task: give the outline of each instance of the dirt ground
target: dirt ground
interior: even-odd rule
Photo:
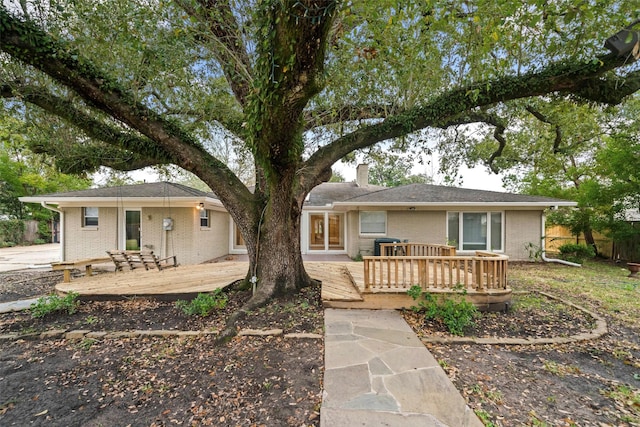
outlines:
[[[0,353],[0,425],[94,426],[107,425],[153,426],[176,425],[257,426],[318,426],[322,392],[323,342],[319,339],[288,339],[281,337],[236,337],[225,345],[215,346],[211,337],[189,338],[151,338],[146,337],[73,341],[61,339],[3,341]],[[492,346],[463,344],[426,345],[471,405],[488,426],[640,426],[640,343],[638,331],[608,318],[610,333],[602,338],[577,344],[533,346]],[[85,329],[100,331],[145,329],[220,330],[227,317],[249,297],[246,292],[230,290],[228,307],[204,319],[186,316],[170,302],[139,300],[82,303],[77,313],[48,316],[44,320],[32,319],[28,312],[0,314],[0,333],[34,333],[51,329]],[[517,295],[514,311],[484,315],[467,334],[476,336],[535,337],[566,336],[593,329],[594,319],[582,312],[538,295]],[[276,302],[243,319],[238,327],[259,329],[282,328],[286,332],[322,332],[323,320],[319,289],[309,289],[289,300]],[[0,275],[0,301],[49,293],[59,278],[50,272],[19,272]],[[448,336],[442,326],[406,310],[405,317],[421,336]]]
[[[223,345],[214,345],[212,336],[194,338],[136,338],[67,340],[61,339],[3,341],[0,353],[0,426],[125,426],[211,425],[220,426],[319,426],[323,364],[323,343],[321,339],[295,339],[281,337],[237,337]],[[228,307],[206,318],[186,316],[170,302],[139,300],[82,303],[75,314],[50,315],[41,320],[32,318],[28,312],[0,314],[0,334],[16,332],[25,334],[54,329],[106,331],[143,330],[220,330],[228,316],[250,296],[247,292],[231,291]],[[282,328],[286,332],[322,333],[323,319],[319,289],[308,289],[294,298],[273,304],[249,315],[239,323],[239,328],[257,329]],[[24,293],[23,297],[50,291],[52,284],[32,273],[22,274],[1,275],[0,295],[10,294],[13,298],[21,292],[15,284],[30,276],[35,286]]]

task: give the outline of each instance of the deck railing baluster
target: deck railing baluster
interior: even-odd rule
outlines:
[[[374,289],[407,289],[413,285],[418,285],[426,291],[429,287],[446,290],[455,288],[458,284],[463,285],[465,289],[478,291],[507,288],[507,279],[508,257],[500,254],[478,251],[475,256],[455,256],[455,248],[449,246],[405,243],[394,245],[403,247],[405,253],[412,253],[412,256],[394,256],[364,257],[364,267],[365,291],[370,292]],[[416,255],[416,253],[430,253],[436,255]]]

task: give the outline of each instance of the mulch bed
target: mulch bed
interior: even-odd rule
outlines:
[[[263,337],[236,337],[224,345],[214,345],[214,335],[195,337],[154,337],[70,340],[60,339],[3,341],[0,353],[0,425],[117,425],[148,426],[183,425],[247,426],[318,426],[322,392],[323,341],[319,339],[287,339],[281,336]],[[490,426],[634,426],[640,418],[640,372],[638,332],[609,319],[610,333],[597,340],[561,345],[513,346],[500,345],[426,344],[459,390]],[[220,330],[230,314],[247,300],[249,293],[231,289],[228,307],[207,318],[185,316],[173,303],[141,299],[82,303],[74,315],[51,315],[42,320],[32,319],[27,312],[0,314],[0,335],[9,332],[34,332],[52,329],[87,329],[97,331],[169,329],[178,330]],[[595,322],[586,313],[541,297],[538,304],[529,304],[510,312],[483,315],[466,334],[481,337],[562,337],[591,330]],[[287,332],[323,333],[323,314],[318,287],[259,309],[242,319],[238,328],[263,329],[280,328]],[[58,280],[51,273],[31,271],[0,275],[0,301],[46,294]],[[439,323],[426,322],[417,314],[407,310],[404,315],[420,336],[450,336]]]

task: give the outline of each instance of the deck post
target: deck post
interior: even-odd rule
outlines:
[[[369,266],[370,260],[366,259],[364,261],[364,279],[365,291],[370,291],[370,285],[369,270]]]

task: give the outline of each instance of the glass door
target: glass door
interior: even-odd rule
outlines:
[[[324,213],[311,213],[309,216],[309,251],[333,251],[344,250],[345,246],[344,241],[344,214]]]
[[[140,250],[141,241],[140,236],[141,236],[140,229],[140,222],[141,214],[140,210],[125,210],[125,250]]]
[[[310,221],[309,250],[325,250],[325,217],[324,213],[322,214],[310,214]]]
[[[344,250],[343,221],[343,214],[328,214],[329,231],[328,242],[328,250]]]

